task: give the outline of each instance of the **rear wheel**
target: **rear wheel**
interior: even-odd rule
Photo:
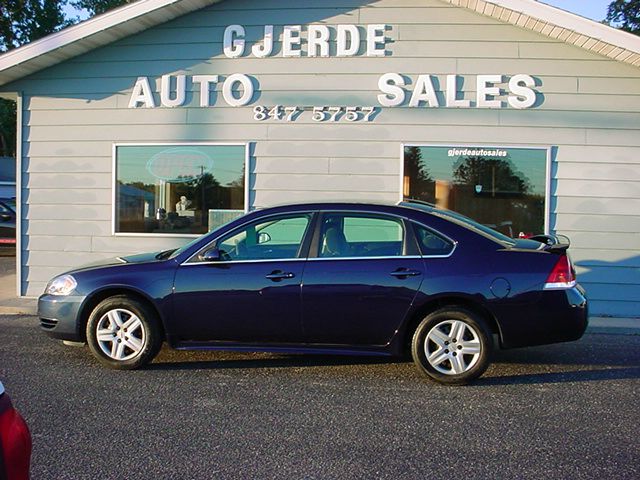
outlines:
[[[93,354],[102,364],[115,369],[136,369],[150,362],[159,352],[162,342],[162,338],[157,317],[154,311],[145,304],[137,300],[124,295],[118,295],[106,299],[99,303],[91,313],[87,325],[86,336],[89,347]]]
[[[460,385],[468,383],[483,374],[488,367],[492,347],[492,337],[483,320],[472,312],[460,307],[445,307],[429,314],[418,326],[414,334],[411,348],[413,360],[421,371],[437,382],[445,384]]]

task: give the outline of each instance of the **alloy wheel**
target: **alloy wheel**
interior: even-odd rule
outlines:
[[[480,358],[482,351],[481,341],[478,332],[470,325],[460,320],[453,319],[440,322],[429,331],[424,342],[424,350],[427,361],[437,371],[446,375],[461,375],[474,367]]]
[[[146,333],[143,323],[138,316],[129,310],[121,308],[110,310],[103,315],[98,322],[96,329],[96,339],[101,351],[111,359],[119,361],[125,361],[133,358],[140,354],[144,348],[146,340]]]

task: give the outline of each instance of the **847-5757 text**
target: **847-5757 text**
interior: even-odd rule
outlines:
[[[332,122],[347,121],[345,122],[371,121],[373,117],[379,109],[371,106],[367,107],[324,106],[318,107],[285,106],[279,105],[271,107],[259,105],[254,107],[253,111],[254,115],[254,120],[259,121],[273,120],[290,122],[295,121],[305,112],[310,112],[312,120],[318,122]]]

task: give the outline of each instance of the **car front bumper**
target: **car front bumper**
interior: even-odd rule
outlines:
[[[86,297],[82,296],[57,296],[44,294],[38,298],[38,315],[40,319],[41,329],[48,335],[53,338],[77,342],[83,341],[84,337],[80,324],[79,317],[82,305]]]

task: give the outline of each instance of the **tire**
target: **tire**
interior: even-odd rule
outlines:
[[[87,342],[92,353],[103,365],[113,369],[127,370],[136,369],[150,362],[158,354],[163,341],[157,315],[148,305],[126,295],[117,295],[106,299],[99,303],[90,314],[87,324],[86,331]]]
[[[436,382],[449,385],[464,385],[481,376],[486,370],[490,362],[490,356],[493,349],[493,338],[485,323],[477,314],[460,307],[446,307],[433,312],[424,318],[417,328],[413,336],[411,350],[414,362],[420,370]]]

